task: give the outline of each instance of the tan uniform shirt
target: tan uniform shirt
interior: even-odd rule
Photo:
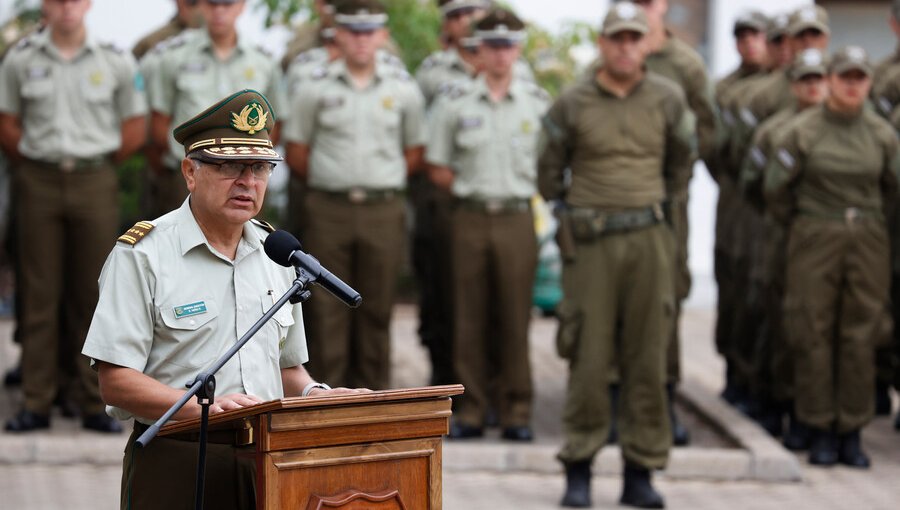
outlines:
[[[536,162],[540,122],[549,104],[549,95],[533,83],[514,80],[506,97],[495,103],[491,98],[484,78],[475,80],[469,90],[448,93],[436,103],[430,117],[426,160],[433,164],[452,168],[456,174],[452,189],[454,196],[485,199],[504,198],[529,198],[536,193]]]
[[[304,91],[293,99],[290,117],[285,126],[284,135],[286,141],[310,146],[310,156],[308,184],[311,188],[332,191],[344,191],[359,187],[369,189],[401,189],[405,187],[407,172],[404,149],[424,145],[426,138],[424,116],[424,100],[415,83],[407,72],[378,63],[371,83],[363,90],[356,89],[343,60],[339,60],[318,71]]]
[[[416,78],[428,105],[432,104],[441,92],[448,92],[455,83],[471,81],[474,77],[474,69],[462,59],[457,49],[451,48],[446,50],[435,52],[423,61],[416,73]],[[534,81],[534,74],[526,61],[519,59],[514,65],[513,74],[516,80]]]
[[[695,154],[695,127],[682,91],[674,82],[649,72],[644,79],[625,98],[619,98],[594,80],[582,80],[564,93],[553,105],[544,120],[544,132],[547,143],[539,162],[539,183],[541,194],[549,200],[564,198],[570,205],[610,210],[640,208],[663,202],[667,197],[686,192],[690,173],[690,163]],[[571,168],[571,187],[566,190],[564,174],[566,167]]]
[[[317,75],[323,67],[327,67],[330,63],[327,49],[323,47],[316,47],[300,54],[292,61],[285,74],[286,87],[290,100],[299,91],[301,86]],[[376,58],[380,64],[390,67],[394,67],[405,72],[407,67],[399,57],[383,49],[376,51]]]
[[[192,214],[188,198],[182,207],[154,221],[155,228],[133,246],[119,242],[109,255],[100,277],[100,297],[82,353],[93,359],[136,370],[179,390],[204,368],[208,367],[230,348],[293,284],[294,271],[271,262],[262,247],[268,232],[253,223],[246,223],[234,262],[220,254],[209,244]],[[300,305],[286,304],[216,375],[218,395],[246,393],[268,400],[284,397],[279,369],[294,367],[306,362],[308,358]],[[109,407],[110,415],[124,420],[132,416],[123,409]]]
[[[276,61],[260,49],[247,42],[245,38],[239,37],[237,46],[227,60],[222,61],[217,58],[207,31],[203,29],[185,31],[181,36],[167,42],[166,47],[155,57],[156,61],[152,67],[145,67],[150,74],[146,76],[149,100],[152,110],[171,117],[173,128],[190,119],[220,99],[245,88],[257,90],[267,98],[278,120],[283,121],[288,114],[281,71]],[[169,168],[180,168],[180,162],[184,155],[184,148],[170,136],[169,151],[164,160]]]
[[[16,116],[22,121],[23,134],[19,149],[23,155],[31,159],[53,162],[59,162],[66,157],[83,158],[94,158],[115,152],[121,146],[121,125],[124,120],[147,114],[147,105],[143,90],[143,82],[131,55],[107,45],[99,44],[89,36],[82,49],[69,61],[64,60],[50,40],[50,31],[46,30],[26,39],[8,54],[0,68],[0,111]]]

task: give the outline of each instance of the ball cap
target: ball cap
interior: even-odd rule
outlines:
[[[384,5],[378,0],[345,0],[336,3],[334,20],[337,25],[348,29],[355,32],[364,32],[377,30],[385,26],[388,21],[388,16]]]
[[[787,35],[790,19],[788,14],[781,13],[771,17],[767,27],[767,40],[770,42],[774,41],[779,38]]]
[[[839,75],[852,70],[858,70],[870,77],[873,75],[873,68],[865,50],[858,46],[848,46],[839,50],[833,55],[829,68],[830,73]]]
[[[827,74],[828,66],[825,55],[819,49],[810,48],[797,54],[789,71],[791,80],[796,81],[810,75],[818,75],[823,76]]]
[[[737,17],[734,23],[733,32],[735,36],[741,29],[751,29],[760,32],[766,32],[769,24],[769,18],[761,12],[756,10],[749,10],[751,11],[746,11]]]
[[[176,127],[173,133],[176,141],[184,146],[186,156],[207,160],[258,160],[281,161],[282,157],[274,150],[270,135],[275,125],[275,116],[265,96],[254,90],[246,89],[235,93],[219,101],[191,119]]]
[[[618,2],[611,7],[604,20],[601,29],[602,36],[608,37],[624,31],[630,31],[645,34],[649,31],[649,27],[646,15],[641,7],[631,2]]]
[[[830,34],[829,21],[829,16],[825,8],[817,5],[810,5],[801,8],[794,11],[790,17],[788,31],[791,36],[796,36],[805,30],[810,29],[816,29],[826,34]]]
[[[526,37],[525,26],[524,22],[511,11],[501,8],[497,8],[492,10],[483,18],[475,24],[474,29],[475,29],[474,36],[479,40],[488,44],[501,44],[509,45],[521,43]]]

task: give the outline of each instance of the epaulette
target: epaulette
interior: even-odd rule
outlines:
[[[166,50],[180,47],[186,44],[188,40],[188,36],[187,31],[168,38],[160,42],[154,47],[153,51],[157,52],[161,52]]]
[[[394,73],[394,77],[402,81],[412,81],[413,79],[412,77],[407,70],[403,69],[396,69],[396,72]]]
[[[403,68],[405,71],[405,65],[402,59],[399,58],[399,57],[388,52],[384,52],[382,55],[382,62],[387,65]]]
[[[525,82],[529,84],[530,93],[534,96],[541,100],[546,102],[552,99],[549,93],[537,84],[533,82]]]
[[[438,63],[438,59],[436,55],[432,54],[423,61],[420,66],[420,69],[426,70],[435,67]]]
[[[146,237],[155,227],[152,223],[145,221],[139,221],[125,233],[118,238],[118,241],[134,246],[135,245]]]
[[[32,44],[30,35],[22,38],[11,48],[15,51],[19,51],[23,50],[27,48]]]
[[[111,51],[117,54],[124,54],[124,49],[110,42],[102,42],[99,46],[104,49]]]
[[[310,72],[310,78],[314,80],[320,80],[324,78],[328,75],[328,68],[324,66],[320,66]]]
[[[292,60],[291,64],[303,64],[308,63],[313,61],[314,55],[310,49],[299,54]]]
[[[273,54],[270,50],[266,48],[261,45],[256,45],[255,47],[257,51],[258,51],[267,57],[272,58]]]
[[[254,219],[256,218],[252,219],[251,218],[251,222],[269,233],[275,232],[276,228],[272,225],[264,220]]]

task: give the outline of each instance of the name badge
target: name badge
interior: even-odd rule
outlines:
[[[187,317],[199,315],[207,312],[207,307],[204,301],[203,301],[193,303],[174,307],[175,318],[179,319]]]
[[[202,61],[195,61],[191,62],[187,62],[181,66],[181,70],[188,73],[201,73],[205,71],[207,67],[206,63]]]
[[[462,117],[459,121],[459,128],[464,130],[467,129],[474,129],[482,126],[482,119],[479,117]]]
[[[27,68],[26,73],[28,80],[37,80],[49,77],[50,75],[50,68],[47,66],[32,66]]]

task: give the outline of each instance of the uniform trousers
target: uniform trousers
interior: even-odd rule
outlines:
[[[558,311],[560,320],[557,342],[559,354],[569,361],[570,369],[563,420],[565,444],[558,456],[564,463],[589,460],[606,444],[610,425],[609,378],[608,368],[615,357],[620,375],[620,395],[617,415],[619,440],[625,461],[650,469],[663,468],[667,462],[672,438],[665,391],[667,354],[675,303],[674,279],[676,242],[670,226],[657,224],[645,228],[603,235],[592,241],[576,242],[575,258],[563,266],[564,299]]]
[[[859,429],[871,420],[874,410],[874,339],[880,337],[886,321],[890,275],[888,237],[884,223],[873,218],[847,222],[799,215],[789,229],[785,310],[789,340],[795,351],[796,413],[800,421],[814,428],[826,430],[836,427],[838,434]]]
[[[61,351],[74,354],[80,389],[72,393],[78,396],[80,408],[85,415],[104,412],[96,374],[90,367],[89,360],[80,354],[98,299],[98,279],[104,262],[116,239],[119,213],[117,177],[113,166],[107,163],[66,172],[52,165],[27,161],[18,166],[14,175],[16,244],[21,280],[17,284],[18,302],[21,306],[19,331],[22,344],[24,409],[41,414],[49,414],[59,383],[59,358]],[[72,345],[61,348],[60,337]]]
[[[497,405],[500,427],[529,426],[531,417],[533,395],[528,337],[533,288],[537,262],[537,244],[531,210],[493,213],[457,206],[452,215],[451,253],[453,282],[454,340],[455,369],[460,381],[466,388],[466,395],[459,400],[455,411],[456,419],[463,424],[482,427],[491,404]]]
[[[385,389],[390,385],[390,325],[398,275],[404,251],[405,230],[405,204],[399,193],[392,197],[354,203],[345,195],[308,189],[306,201],[305,249],[336,276],[358,291],[364,300],[358,309],[351,309],[319,288],[314,288],[309,310],[307,330],[310,356],[309,371],[314,377],[331,385]]]

